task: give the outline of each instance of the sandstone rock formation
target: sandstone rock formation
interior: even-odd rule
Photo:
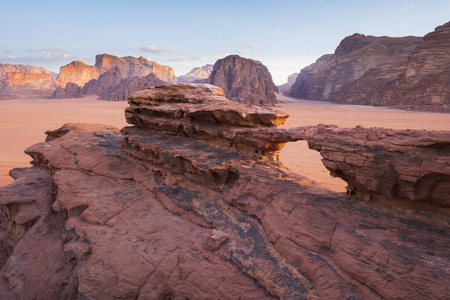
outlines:
[[[133,94],[125,117],[134,125],[120,130],[104,125],[69,124],[48,133],[47,141],[32,146],[25,151],[33,158],[34,169],[13,171],[16,182],[0,190],[2,236],[7,260],[0,273],[0,298],[109,299],[240,299],[446,299],[450,297],[449,223],[436,221],[431,214],[412,214],[409,210],[393,209],[374,202],[360,202],[315,186],[311,181],[286,169],[277,159],[277,151],[287,141],[308,139],[313,147],[323,152],[341,142],[342,151],[349,151],[367,136],[365,144],[378,149],[375,154],[398,152],[402,144],[381,143],[377,130],[341,130],[323,126],[285,130],[275,128],[288,117],[281,112],[228,101],[221,90],[213,85],[167,85]],[[442,141],[437,134],[422,140],[416,148],[425,147],[424,153],[430,154],[429,145],[435,138],[437,150]],[[434,157],[442,157],[438,149]],[[368,151],[361,154],[369,159]],[[418,160],[415,153],[410,159]]]
[[[289,74],[287,81],[288,82],[282,85],[278,86],[277,86],[279,93],[284,94],[289,94],[291,90],[292,85],[294,84],[299,73],[294,73],[290,75]]]
[[[121,71],[123,77],[146,76],[153,72],[157,77],[162,80],[169,83],[177,83],[177,78],[172,68],[167,66],[160,65],[156,62],[150,61],[143,57],[142,56],[138,58],[130,56],[123,57],[119,57],[107,54],[98,54],[96,58],[95,66],[103,73],[117,66]]]
[[[213,65],[209,64],[206,65],[201,67],[199,67],[193,68],[191,71],[186,74],[179,77],[178,78],[178,82],[183,83],[191,83],[197,80],[206,79],[209,77],[213,69]]]
[[[223,89],[225,95],[228,99],[242,103],[249,103],[257,105],[270,106],[276,104],[277,100],[275,94],[278,91],[272,80],[272,77],[267,68],[259,61],[243,58],[237,55],[230,55],[216,62],[210,76],[206,81]]]
[[[15,64],[4,64],[0,62],[0,79],[4,78],[6,74],[6,73],[15,72],[36,73],[47,73],[51,75],[52,77],[56,77],[58,75],[44,68],[29,65]]]
[[[60,72],[57,78],[60,82],[61,86],[65,87],[67,83],[71,82],[76,84],[81,87],[88,82],[93,79],[97,79],[100,75],[100,71],[97,67],[88,65],[81,61],[74,61],[60,68]]]
[[[299,98],[315,100],[322,100],[342,103],[391,106],[410,109],[419,109],[441,111],[450,111],[450,89],[448,84],[450,59],[450,22],[436,28],[437,29],[423,38],[415,37],[392,38],[388,37],[377,37],[355,34],[344,39],[340,44],[333,55],[324,55],[313,64],[303,69],[291,89],[290,95]]]
[[[48,73],[39,73],[17,72],[10,72],[5,74],[4,78],[0,80],[0,94],[5,95],[9,95],[15,98],[40,97],[45,97],[51,95],[58,85],[57,81]]]
[[[319,126],[315,127],[302,127],[291,129],[291,138],[295,140],[301,137],[308,141],[309,147],[320,152],[325,166],[333,175],[341,178],[349,183],[348,192],[360,198],[367,199],[381,197],[388,200],[401,199],[425,202],[445,207],[450,207],[450,136],[449,132],[419,130],[396,130],[380,128],[365,128],[357,127],[353,129],[339,128],[332,126]]]

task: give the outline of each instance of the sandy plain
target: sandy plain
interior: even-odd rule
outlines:
[[[34,144],[45,140],[45,131],[58,128],[65,123],[98,123],[112,125],[120,128],[127,125],[124,118],[124,109],[127,105],[126,101],[121,102],[101,101],[92,96],[81,99],[35,100],[8,100],[0,101],[0,187],[10,183],[14,180],[8,174],[9,170],[16,167],[24,167],[29,166],[30,157],[23,153],[25,149]],[[450,114],[406,111],[377,107],[349,105],[341,105],[323,102],[297,100],[279,95],[280,104],[275,108],[291,115],[283,127],[287,128],[297,126],[324,124],[334,124],[340,127],[353,127],[360,125],[367,127],[385,127],[399,129],[450,130]],[[318,152],[308,149],[306,142],[301,141],[294,143],[288,143],[281,152],[280,156],[283,163],[292,170],[315,181],[319,184],[334,191],[344,192],[346,184],[340,179],[331,177],[321,162],[321,158]]]

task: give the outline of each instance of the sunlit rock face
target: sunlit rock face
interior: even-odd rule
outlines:
[[[47,73],[51,75],[53,77],[55,74],[45,68],[28,65],[18,64],[4,64],[0,62],[0,79],[4,78],[5,77],[7,73],[15,72],[36,73]]]
[[[242,103],[248,103],[263,106],[271,106],[277,103],[275,92],[279,92],[272,80],[272,77],[267,68],[259,61],[243,58],[237,55],[230,55],[216,62],[210,76],[206,81],[223,89],[226,97],[231,100]]]
[[[74,61],[60,68],[60,72],[58,76],[58,80],[60,81],[62,87],[65,87],[66,84],[70,82],[76,84],[81,87],[82,87],[88,82],[93,79],[97,79],[101,74],[99,69],[94,66],[88,65],[81,61]]]
[[[394,208],[375,201],[361,201],[321,188],[308,179],[290,171],[277,160],[276,151],[286,142],[305,139],[327,159],[325,151],[335,151],[335,157],[342,153],[349,169],[363,161],[370,162],[370,146],[386,156],[402,162],[399,152],[407,159],[417,157],[415,148],[425,147],[423,158],[435,140],[436,147],[445,142],[438,134],[429,134],[429,140],[419,137],[417,146],[403,147],[402,132],[336,128],[324,125],[286,129],[276,128],[289,116],[275,110],[229,101],[220,88],[211,85],[177,84],[132,93],[125,115],[131,126],[120,129],[98,124],[69,124],[48,132],[46,141],[29,147],[25,152],[33,158],[34,168],[11,171],[16,182],[0,189],[0,251],[0,299],[81,299],[196,299],[445,299],[450,297],[450,284],[448,238],[450,234],[447,211],[437,202],[431,203],[435,210],[410,206],[406,209]],[[361,157],[348,156],[362,143],[366,148]],[[434,158],[444,157],[437,149]],[[376,167],[378,159],[367,168]]]
[[[142,56],[138,58],[132,56],[120,57],[115,56],[107,54],[98,54],[96,58],[95,66],[103,73],[115,67],[119,68],[123,77],[146,76],[153,72],[159,79],[168,83],[177,83],[177,78],[172,68],[168,66],[164,66],[152,61],[150,61],[143,57]]]
[[[446,23],[424,37],[404,37],[398,38],[366,36],[358,33],[343,39],[333,55],[324,55],[313,64],[303,69],[291,89],[290,95],[298,98],[328,101],[340,103],[385,106],[392,106],[409,109],[416,109],[440,111],[450,111],[450,92],[448,83],[450,59],[449,51],[450,45],[450,25]]]
[[[5,74],[4,79],[0,79],[0,95],[10,95],[17,98],[39,97],[43,97],[51,95],[58,86],[57,80],[56,80],[48,73],[39,73],[17,72],[9,72]]]

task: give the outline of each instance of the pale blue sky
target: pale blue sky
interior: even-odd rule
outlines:
[[[93,65],[95,54],[106,53],[121,56],[143,56],[164,65],[172,66],[179,77],[195,67],[211,63],[229,54],[235,54],[259,60],[269,68],[276,84],[283,84],[289,75],[312,63],[323,54],[332,53],[343,38],[356,32],[376,36],[421,36],[450,20],[450,0],[380,0],[374,1],[356,0],[330,1],[324,0],[232,1],[189,1],[89,0],[11,1],[1,0],[0,19],[0,63],[29,64],[45,67],[59,73],[59,67],[74,60],[80,60]]]

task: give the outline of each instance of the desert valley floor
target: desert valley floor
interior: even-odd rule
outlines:
[[[112,125],[120,128],[127,125],[124,116],[124,108],[128,105],[126,101],[118,102],[96,100],[96,96],[79,99],[39,100],[12,100],[0,101],[0,187],[9,184],[14,180],[8,176],[9,170],[15,167],[24,167],[29,165],[30,158],[23,153],[26,148],[45,139],[45,131],[55,129],[66,123],[98,123]],[[298,100],[278,95],[279,100],[283,102],[276,108],[291,115],[284,126],[286,128],[305,125],[334,124],[340,127],[354,127],[358,125],[366,127],[381,127],[403,129],[450,130],[450,114],[404,111],[378,107],[333,104],[329,103]],[[309,178],[334,191],[345,191],[345,183],[340,179],[331,177],[321,162],[320,154],[313,150],[308,149],[306,141],[288,143],[281,152],[281,161],[292,170]]]

